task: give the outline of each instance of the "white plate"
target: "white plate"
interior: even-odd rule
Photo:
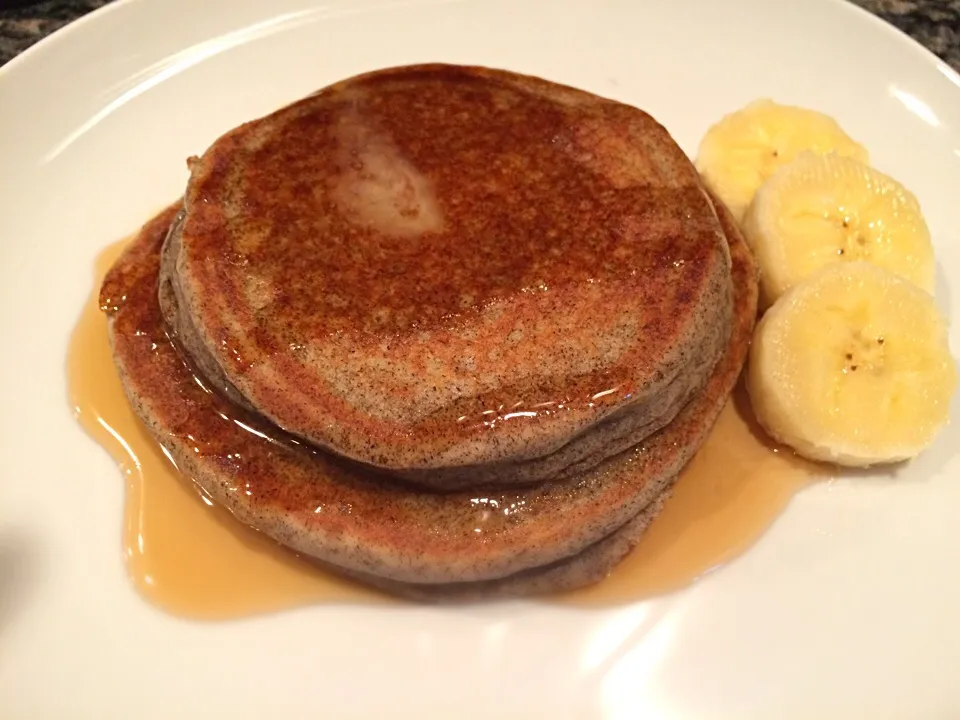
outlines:
[[[960,456],[960,423],[948,430],[934,449],[893,477],[844,479],[803,493],[753,550],[683,593],[615,610],[587,611],[521,603],[461,609],[318,607],[240,622],[205,624],[172,619],[145,604],[127,583],[118,550],[123,485],[111,459],[76,426],[65,404],[64,362],[67,338],[90,286],[92,261],[99,248],[127,233],[182,190],[187,155],[203,150],[219,133],[347,75],[388,65],[433,60],[493,65],[544,76],[639,105],[661,120],[690,154],[709,122],[754,98],[764,95],[826,111],[871,149],[875,163],[914,190],[922,202],[939,253],[938,296],[944,308],[957,316],[960,291],[947,281],[960,277],[960,78],[920,47],[858,9],[834,0],[582,2],[342,0],[125,0],[58,33],[0,71],[0,606],[0,707],[6,717],[675,717],[960,717]],[[951,346],[960,355],[960,332],[952,331]]]

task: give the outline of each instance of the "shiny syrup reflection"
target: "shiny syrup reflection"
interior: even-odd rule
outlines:
[[[382,598],[376,592],[318,570],[263,535],[235,521],[226,510],[211,505],[196,487],[182,478],[130,408],[115,369],[109,345],[106,316],[98,307],[98,289],[106,272],[121,253],[127,241],[110,246],[97,259],[94,289],[71,339],[68,366],[70,401],[80,425],[115,458],[125,478],[125,505],[122,546],[127,571],[138,592],[159,607],[177,615],[210,619],[239,617],[285,609],[326,600],[373,602]]]
[[[105,316],[98,307],[98,290],[103,277],[127,243],[122,241],[105,250],[97,260],[94,287],[70,342],[68,365],[70,401],[80,425],[115,458],[126,480],[123,550],[127,570],[138,592],[158,607],[177,615],[207,619],[228,619],[323,602],[384,602],[382,594],[322,570],[233,519],[226,510],[212,505],[193,484],[183,479],[131,410],[116,372],[109,345]],[[796,492],[818,478],[818,469],[770,445],[753,422],[744,394],[739,388],[704,446],[677,481],[673,495],[634,551],[601,584],[541,600],[580,605],[599,605],[634,601],[686,586],[702,574],[736,557],[761,535]]]

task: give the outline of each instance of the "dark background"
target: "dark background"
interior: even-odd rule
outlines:
[[[853,0],[858,4],[904,31],[960,71],[960,0]],[[110,2],[109,0],[0,0],[0,65],[5,63],[34,43],[75,19]],[[710,0],[717,3],[723,0]]]

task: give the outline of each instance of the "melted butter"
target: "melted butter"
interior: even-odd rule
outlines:
[[[70,400],[81,426],[116,459],[126,480],[122,548],[127,570],[137,591],[155,605],[176,615],[208,619],[229,619],[324,602],[380,602],[383,595],[322,570],[233,519],[226,510],[214,506],[187,480],[183,479],[131,410],[116,372],[109,345],[105,316],[98,307],[98,289],[105,273],[122,251],[122,241],[103,252],[96,262],[96,284],[71,340],[68,363]],[[745,394],[739,389],[720,417],[708,441],[678,479],[672,496],[635,548],[601,584],[544,600],[583,606],[634,601],[684,587],[703,574],[739,555],[760,537],[796,492],[819,477],[818,469],[769,444],[753,420]]]

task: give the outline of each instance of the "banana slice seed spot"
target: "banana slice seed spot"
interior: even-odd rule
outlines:
[[[875,372],[880,372],[884,366],[885,354],[883,349],[884,337],[866,338],[862,332],[855,335],[852,339],[853,347],[844,354],[845,362],[842,369],[843,374],[855,372],[859,369],[865,369]]]
[[[841,226],[846,232],[842,240],[844,245],[837,250],[837,255],[846,260],[869,260],[870,256],[869,247],[872,243],[870,237],[857,227],[855,224],[848,216],[841,221]]]

